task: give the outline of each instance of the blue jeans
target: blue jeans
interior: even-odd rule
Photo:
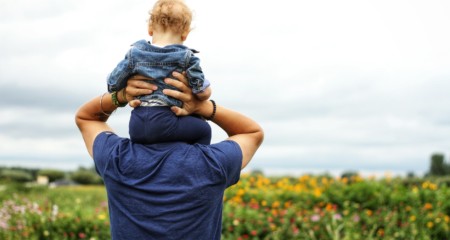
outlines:
[[[209,145],[211,140],[211,127],[207,122],[199,117],[193,116],[189,116],[177,117],[170,109],[170,107],[162,106],[153,106],[151,107],[136,107],[131,113],[129,124],[129,131],[130,139],[134,142],[145,144],[180,141],[190,143],[190,144],[197,143]]]

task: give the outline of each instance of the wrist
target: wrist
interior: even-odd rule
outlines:
[[[128,102],[128,100],[126,94],[126,87],[119,91],[119,92],[121,91],[120,95],[118,92],[118,97],[119,97],[118,99],[120,103],[125,104],[129,103]]]
[[[211,121],[213,120],[216,114],[217,107],[215,101],[213,100],[209,100],[212,105],[212,110],[211,114],[207,117],[204,119]]]
[[[125,89],[123,89],[121,90],[116,92],[112,92],[111,95],[112,103],[117,107],[122,107],[126,106],[127,102],[126,97],[124,94],[125,93]]]
[[[206,101],[201,101],[201,102],[198,106],[196,111],[194,113],[199,115],[205,119],[206,120],[213,120],[216,115],[217,107],[217,106],[214,100],[204,100]]]
[[[112,98],[106,97],[104,96],[108,94],[109,93],[105,93],[100,96],[100,112],[104,115],[108,117],[116,110],[117,106],[114,105],[112,101]],[[108,100],[109,98],[111,101],[110,103]]]

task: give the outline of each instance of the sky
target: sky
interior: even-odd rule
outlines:
[[[185,0],[194,12],[193,28],[185,44],[200,51],[198,55],[206,78],[210,80],[213,92],[212,97],[218,104],[241,112],[257,121],[265,130],[265,141],[247,168],[273,172],[337,172],[342,171],[423,173],[428,170],[431,155],[437,153],[444,154],[447,162],[450,154],[450,16],[450,1],[386,0],[369,1],[363,0],[323,0],[311,1],[279,0],[213,1]],[[155,1],[85,0],[0,0],[0,166],[15,166],[72,170],[93,165],[74,122],[74,116],[79,106],[88,100],[106,91],[106,76],[124,56],[131,43],[141,39],[151,40],[146,29],[148,13]],[[131,109],[127,107],[115,112],[108,122],[120,136],[128,137],[128,120]],[[213,143],[226,139],[225,132],[213,125]]]

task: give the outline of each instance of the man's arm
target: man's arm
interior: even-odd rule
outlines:
[[[236,142],[241,148],[243,155],[242,164],[241,168],[244,168],[250,161],[262,142],[264,137],[263,129],[253,120],[235,111],[217,105],[215,114],[212,121],[220,127],[227,133],[229,137],[228,139]],[[172,111],[177,115],[187,115],[193,113],[197,114],[203,117],[208,118],[212,116],[214,107],[212,101],[201,101],[194,97],[184,78],[178,73],[174,73],[173,76],[180,80],[166,79],[166,83],[170,84],[181,91],[167,89],[163,90],[165,94],[183,101],[183,108],[172,107]]]
[[[248,164],[263,141],[264,136],[263,129],[253,120],[237,112],[223,107],[217,104],[215,117],[211,120],[220,127],[227,133],[229,137],[228,139],[234,141],[239,144],[243,154],[242,169]]]
[[[114,131],[107,124],[106,122],[113,111],[118,108],[113,103],[111,93],[106,93],[101,96],[95,98],[82,105],[77,112],[75,117],[75,121],[81,133],[90,156],[93,157],[93,152],[92,150],[94,141],[98,134],[105,131]],[[119,103],[125,103],[137,96],[146,94],[150,94],[152,90],[156,90],[156,85],[148,84],[146,89],[125,88],[116,93]],[[139,80],[139,82],[143,82],[144,78],[140,76],[135,76],[130,79],[133,80]],[[138,104],[138,102],[133,101],[133,104]],[[125,90],[126,95],[123,94]]]

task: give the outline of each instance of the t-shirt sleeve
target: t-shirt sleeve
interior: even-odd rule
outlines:
[[[115,134],[111,132],[103,132],[98,135],[94,141],[93,148],[93,157],[97,173],[102,177],[103,177],[106,168],[111,155],[117,147],[120,142],[121,138]]]
[[[235,142],[230,140],[226,140],[216,144],[211,144],[211,148],[215,153],[218,163],[221,167],[225,178],[227,188],[228,187],[238,182],[240,175],[242,163],[242,151],[239,145]]]

